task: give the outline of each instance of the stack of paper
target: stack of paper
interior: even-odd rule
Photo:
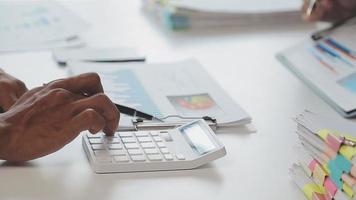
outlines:
[[[356,199],[356,146],[356,124],[349,121],[337,119],[332,119],[320,116],[311,112],[307,111],[296,118],[297,126],[297,134],[301,143],[301,147],[297,149],[298,157],[298,162],[290,168],[290,174],[297,185],[304,193],[309,200],[325,200],[332,199],[339,200]]]
[[[48,1],[43,0],[39,1],[0,1],[0,52],[29,50],[40,49],[49,49],[61,47],[71,47],[84,45],[78,37],[79,34],[88,28],[88,24],[69,10],[54,1]]]
[[[300,11],[302,1],[298,0],[226,0],[144,0],[144,1],[145,8],[156,16],[167,26],[173,29],[198,28],[209,27],[222,27],[220,26],[235,27],[252,24],[257,25],[286,24],[292,23],[301,22]]]
[[[137,63],[99,63],[77,62],[68,62],[67,65],[74,74],[78,74],[86,72],[95,72],[100,75],[105,92],[111,100],[116,103],[131,107],[167,121],[187,120],[191,120],[207,116],[217,119],[218,128],[230,128],[247,124],[251,122],[251,118],[210,76],[198,62],[194,60],[180,61],[182,62],[153,64]],[[124,126],[129,125],[124,123],[125,118],[120,118],[120,126]]]

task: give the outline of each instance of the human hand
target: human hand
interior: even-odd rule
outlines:
[[[66,79],[57,80],[38,88],[29,91],[22,96],[12,107],[9,111],[0,115],[0,159],[11,161],[25,161],[41,157],[57,151],[73,140],[81,131],[88,130],[94,134],[102,130],[108,135],[112,135],[117,129],[119,118],[119,113],[116,107],[104,93],[98,74],[89,73]]]
[[[354,0],[317,0],[314,11],[310,15],[306,12],[308,12],[309,2],[311,0],[304,0],[304,4],[302,10],[304,14],[303,13],[303,18],[308,21],[320,21],[337,22],[345,20],[351,17],[356,15],[356,1]]]
[[[0,68],[0,113],[8,111],[13,104],[26,92],[28,91],[28,90],[23,82],[17,79],[6,73],[2,70]]]

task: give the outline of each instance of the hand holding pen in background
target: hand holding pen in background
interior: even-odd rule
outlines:
[[[303,13],[303,18],[307,21],[320,21],[337,22],[342,21],[356,15],[356,1],[354,0],[304,0],[304,4],[302,9]]]

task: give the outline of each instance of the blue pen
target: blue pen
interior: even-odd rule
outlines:
[[[330,55],[333,57],[338,59],[351,67],[354,67],[354,65],[343,58],[337,53],[331,49],[330,49],[327,47],[319,43],[317,45],[316,43],[316,48],[321,51]]]

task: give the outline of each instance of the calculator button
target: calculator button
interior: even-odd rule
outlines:
[[[155,148],[155,147],[154,143],[150,142],[152,143],[141,143],[142,148],[146,149],[151,148]]]
[[[139,155],[143,154],[142,150],[138,149],[128,149],[128,153],[131,155]]]
[[[156,143],[159,148],[165,148],[166,147],[165,143],[161,142],[158,142]]]
[[[166,142],[170,142],[174,140],[172,138],[168,132],[164,132],[162,133],[161,131],[161,136]]]
[[[114,156],[114,160],[117,162],[128,162],[129,160],[127,156],[125,155],[122,155],[118,156]]]
[[[132,137],[123,137],[125,138],[121,138],[124,144],[125,143],[136,143],[136,139]]]
[[[148,154],[159,154],[159,151],[156,149],[144,149],[145,153]]]
[[[153,155],[149,155],[147,156],[150,161],[161,161],[162,160],[162,156],[159,154],[151,154]]]
[[[160,149],[163,155],[164,154],[169,154],[170,153],[168,149],[169,148],[160,148]]]
[[[101,138],[102,136],[102,134],[98,134],[100,133],[96,134],[87,134],[87,137],[90,138]]]
[[[110,150],[121,149],[123,148],[122,144],[117,144],[119,143],[115,144],[117,143],[113,144],[109,144],[109,148]]]
[[[172,155],[170,154],[164,154],[164,158],[169,161],[173,160],[174,159]]]
[[[101,138],[90,138],[89,141],[91,144],[102,144],[103,142]]]
[[[162,142],[163,141],[161,137],[157,136],[155,136],[153,137],[154,141],[158,142]]]
[[[120,143],[120,139],[116,137],[114,138],[107,139],[107,143],[109,144],[113,144]]]
[[[152,139],[149,137],[139,137],[137,138],[139,142],[152,142]]]
[[[179,160],[185,160],[185,157],[181,154],[176,154],[176,158]]]
[[[121,137],[131,137],[134,135],[130,132],[120,132],[119,135]]]
[[[106,150],[94,150],[94,152],[95,156],[100,157],[108,157],[109,155],[108,151]]]
[[[95,150],[102,150],[106,149],[106,146],[102,144],[95,144],[91,145],[92,149]]]
[[[97,157],[95,158],[97,162],[102,163],[106,162],[109,163],[112,161],[111,157],[107,156],[103,157]]]
[[[141,155],[133,155],[132,154],[131,159],[136,162],[141,162],[146,160],[145,156]]]
[[[139,147],[137,143],[125,143],[125,147],[128,149],[139,149]]]
[[[149,133],[151,134],[149,135],[154,136],[159,136],[159,133],[155,131],[153,131]]]
[[[109,153],[110,151],[110,155],[126,155],[126,152],[123,150],[110,150]]]
[[[149,136],[147,132],[137,132],[135,133],[136,137],[145,137]]]

